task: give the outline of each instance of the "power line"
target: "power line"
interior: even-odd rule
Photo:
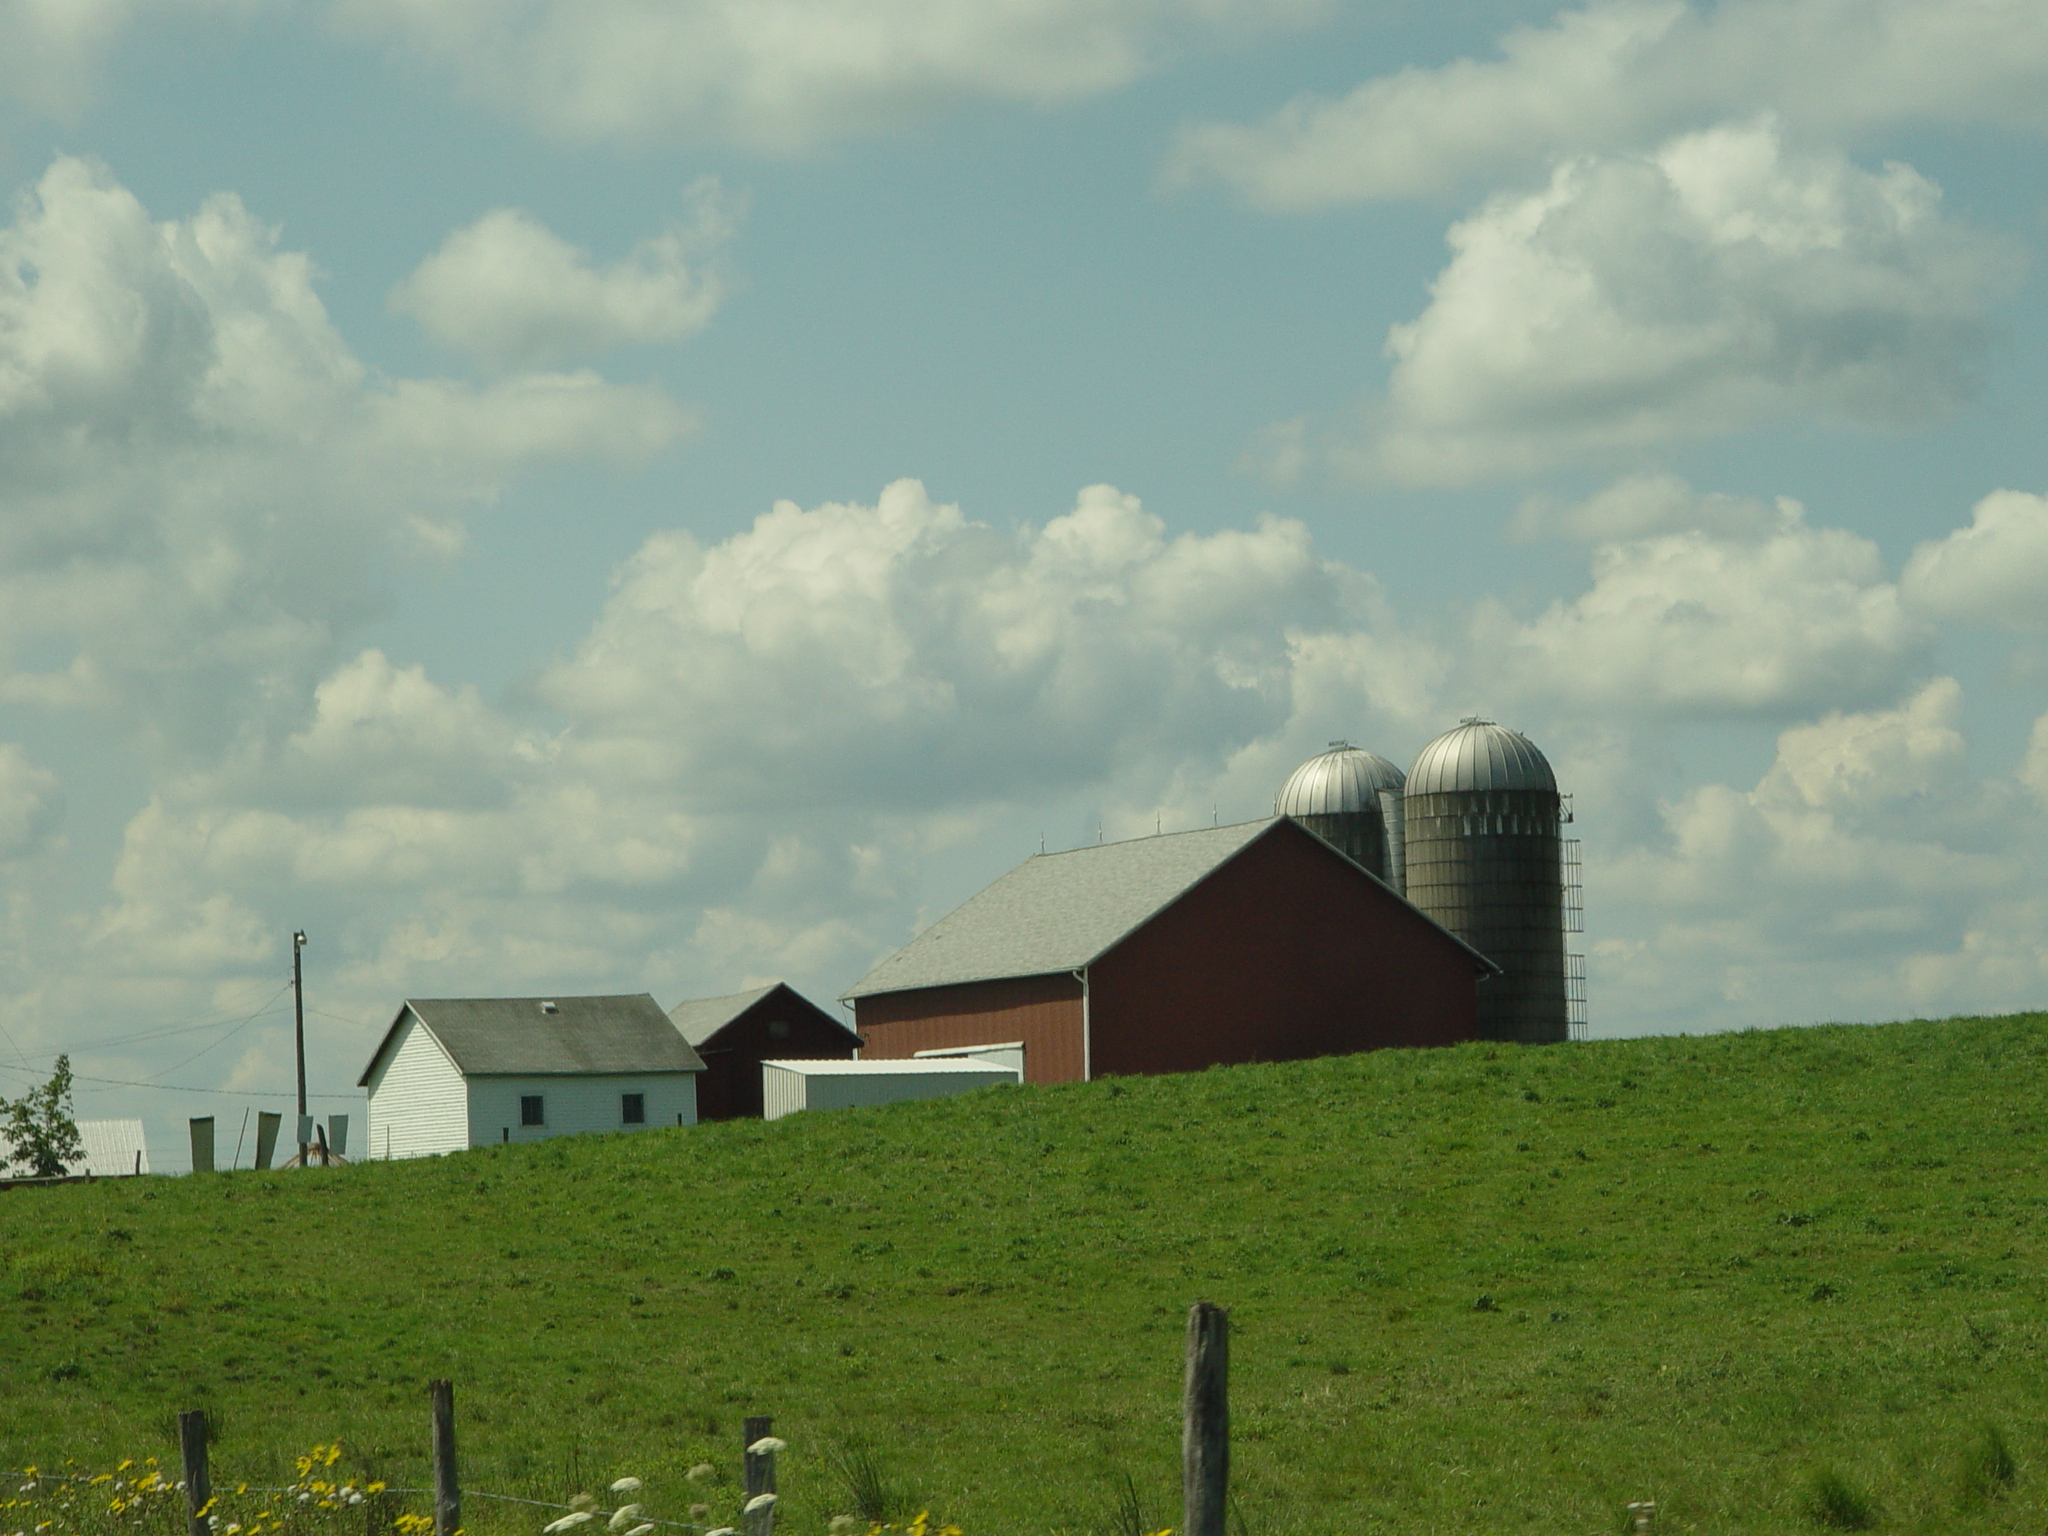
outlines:
[[[6,1037],[8,1043],[20,1057],[25,1068],[33,1069],[28,1057],[19,1044],[5,1027],[4,1024],[0,1024],[0,1034]]]
[[[361,1028],[367,1028],[374,1027],[362,1020],[341,1015],[308,1004],[306,1012],[341,1022],[346,1022]]]
[[[219,1038],[181,1062],[152,1074],[156,1078],[160,1078],[178,1070],[223,1044],[265,1012],[291,984],[281,987],[260,1005],[257,1010],[240,1021]]]
[[[215,1014],[194,1021],[174,1024],[152,1025],[132,1033],[68,1044],[67,1051],[72,1054],[124,1045],[131,1045],[217,1027],[233,1016],[231,1010],[217,1010]],[[5,1035],[26,1063],[32,1065],[4,1025],[0,1025],[0,1035]],[[262,1006],[266,1007],[290,985],[286,981]]]
[[[74,1080],[120,1086],[181,1093],[191,1093],[258,1098],[292,1097],[294,1090],[289,1089],[269,1091],[231,1090],[191,1087],[135,1080],[112,1079],[74,1072]],[[316,1094],[308,1094],[309,1098],[332,1099],[355,1099],[359,1094]],[[0,1064],[0,1070],[34,1078],[32,1074],[22,1069]]]

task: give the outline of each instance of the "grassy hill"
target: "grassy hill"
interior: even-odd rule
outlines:
[[[1835,1478],[1892,1531],[2039,1531],[2048,1515],[2048,1171],[2048,1015],[1528,1048],[1482,1045],[978,1095],[948,1101],[505,1149],[344,1170],[122,1181],[0,1194],[0,1445],[14,1462],[165,1454],[173,1409],[210,1405],[223,1425],[218,1476],[270,1477],[313,1441],[343,1440],[349,1469],[417,1486],[425,1477],[427,1379],[454,1378],[467,1483],[552,1500],[628,1471],[647,1478],[649,1510],[677,1518],[695,1496],[681,1470],[711,1459],[725,1517],[743,1413],[772,1412],[785,1439],[783,1530],[814,1532],[847,1503],[824,1452],[861,1444],[903,1495],[984,1535],[1119,1529],[1116,1490],[1129,1478],[1152,1528],[1177,1522],[1179,1356],[1186,1305],[1203,1297],[1232,1307],[1236,1491],[1249,1532],[1615,1532],[1627,1500],[1656,1498],[1664,1530],[1775,1533],[1813,1528],[1816,1479]],[[530,1512],[471,1501],[470,1529],[537,1530]]]

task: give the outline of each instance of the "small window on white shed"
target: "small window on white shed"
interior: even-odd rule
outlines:
[[[644,1094],[638,1093],[621,1094],[621,1112],[622,1124],[645,1124],[645,1111]]]
[[[541,1126],[545,1124],[543,1095],[528,1095],[521,1097],[521,1126]]]

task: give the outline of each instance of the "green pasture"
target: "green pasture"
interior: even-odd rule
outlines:
[[[343,1473],[417,1487],[427,1478],[427,1381],[454,1379],[465,1483],[551,1501],[635,1473],[650,1514],[679,1519],[699,1499],[732,1516],[742,1415],[771,1413],[783,1438],[781,1530],[819,1536],[864,1480],[979,1535],[1147,1530],[1178,1523],[1178,1391],[1184,1312],[1198,1298],[1231,1308],[1235,1496],[1246,1533],[1619,1533],[1629,1501],[1655,1499],[1663,1532],[2039,1532],[2048,1522],[2047,1015],[1531,1047],[1479,1045],[975,1095],[945,1101],[517,1147],[345,1169],[117,1181],[0,1192],[0,1462],[171,1458],[174,1411],[206,1406],[219,1424],[216,1482],[290,1480],[294,1454],[339,1438]],[[471,1499],[471,1531],[537,1532],[547,1512]]]

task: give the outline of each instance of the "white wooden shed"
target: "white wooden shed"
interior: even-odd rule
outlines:
[[[992,1061],[962,1057],[958,1059],[869,1061],[823,1060],[771,1060],[762,1062],[764,1119],[773,1120],[801,1110],[856,1107],[946,1096],[996,1084],[1014,1084],[1022,1081],[1022,1068]]]
[[[585,997],[409,1000],[402,1006],[358,1082],[368,1091],[368,1134],[355,1160],[434,1155],[487,1144],[535,1141],[561,1135],[696,1123],[695,1077],[704,1062],[648,994]]]

